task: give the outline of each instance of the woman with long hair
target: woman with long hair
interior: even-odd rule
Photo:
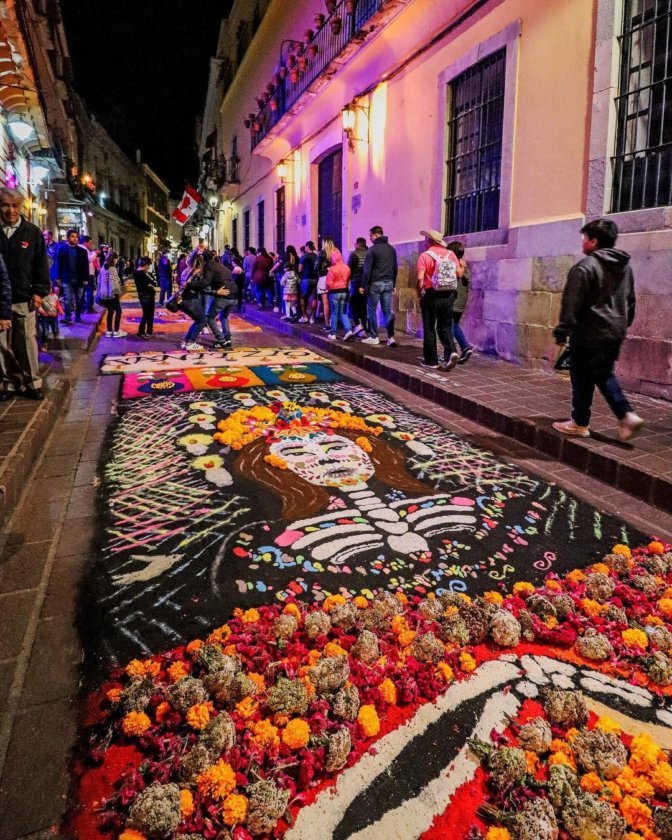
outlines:
[[[100,304],[104,305],[107,310],[107,327],[106,336],[116,338],[126,337],[127,333],[120,329],[122,310],[120,299],[122,291],[121,282],[117,269],[118,254],[111,250],[108,252],[98,278],[98,286],[97,299]]]
[[[327,281],[327,275],[331,267],[331,259],[333,251],[337,249],[335,241],[330,237],[324,237],[322,241],[322,248],[319,252],[317,260],[317,272],[318,276],[317,289],[317,293],[321,302],[322,314],[325,324],[324,331],[331,332],[330,317],[330,309],[329,298],[326,281]]]
[[[187,331],[181,345],[181,349],[192,350],[201,350],[205,348],[198,343],[198,338],[206,325],[206,314],[202,301],[202,294],[209,284],[203,275],[204,261],[202,255],[195,250],[190,257],[188,267],[183,274],[181,279],[182,293],[182,300],[181,309],[194,321]]]

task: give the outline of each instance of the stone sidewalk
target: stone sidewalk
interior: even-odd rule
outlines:
[[[672,403],[646,396],[632,395],[633,405],[647,423],[632,445],[617,441],[615,419],[597,391],[591,425],[592,437],[588,439],[567,438],[552,430],[553,420],[567,419],[571,405],[569,380],[557,374],[534,370],[475,353],[466,365],[459,365],[451,372],[420,368],[419,363],[422,353],[421,341],[405,334],[397,334],[398,347],[366,345],[355,339],[347,343],[329,340],[321,325],[291,324],[281,320],[279,315],[247,304],[244,314],[251,322],[267,325],[321,351],[330,353],[409,392],[427,399],[455,413],[526,445],[539,452],[607,484],[611,491],[619,490],[670,513],[672,509]]]

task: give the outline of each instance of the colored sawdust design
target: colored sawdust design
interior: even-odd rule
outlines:
[[[171,371],[194,367],[255,366],[300,365],[313,363],[324,364],[334,364],[330,360],[302,347],[242,347],[227,351],[189,351],[183,350],[132,352],[119,355],[110,354],[104,357],[101,367],[101,374],[124,374]]]
[[[420,594],[464,591],[476,594],[500,582],[525,577],[539,582],[549,570],[563,571],[582,557],[596,556],[613,541],[636,543],[644,536],[552,485],[531,476],[369,388],[348,382],[216,390],[197,400],[190,394],[174,394],[171,399],[122,402],[120,420],[110,442],[104,481],[108,517],[100,532],[107,534],[87,599],[98,606],[89,635],[99,664],[119,662],[178,644],[229,614],[241,600],[252,606],[296,597],[318,602],[334,592],[350,596],[386,591]]]
[[[122,394],[123,399],[133,399],[150,396],[169,396],[175,393],[216,390],[228,388],[245,388],[262,385],[282,385],[302,383],[306,384],[340,381],[342,377],[330,367],[317,364],[301,365],[237,367],[188,368],[172,371],[126,374],[123,379]]]
[[[182,312],[172,313],[162,307],[157,305],[154,318],[154,335],[184,335],[194,321]],[[121,329],[125,331],[130,335],[137,333],[138,326],[142,318],[142,311],[140,307],[123,306],[122,312]],[[229,318],[229,328],[233,333],[254,332],[261,332],[261,327],[248,322],[238,315],[232,314]],[[102,319],[97,332],[101,335],[106,332],[106,319]]]
[[[88,766],[80,765],[79,803],[69,826],[76,837],[136,840],[157,836],[261,838],[284,837],[288,840],[378,840],[382,837],[434,840],[446,837],[496,840],[563,837],[617,840],[665,840],[671,823],[672,767],[666,752],[672,745],[672,553],[669,546],[654,542],[633,552],[620,543],[598,563],[559,576],[551,571],[537,587],[526,581],[472,598],[462,593],[411,595],[384,593],[373,598],[332,596],[311,607],[297,602],[237,610],[226,624],[162,655],[132,661],[109,680],[89,705]]]

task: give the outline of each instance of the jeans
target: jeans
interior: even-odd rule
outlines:
[[[189,343],[196,342],[201,332],[207,323],[206,314],[199,298],[183,301],[182,306],[182,310],[191,318],[194,323],[190,326],[184,338],[184,343]]]
[[[343,291],[337,291],[329,292],[330,312],[330,325],[332,334],[336,333],[340,319],[346,332],[350,332],[352,328],[351,322],[346,310],[347,298],[347,293],[344,289]]]
[[[382,310],[387,332],[388,338],[394,338],[395,317],[391,307],[394,285],[392,281],[375,281],[370,284],[367,295],[368,330],[371,337],[376,338],[378,337],[377,307],[379,302]]]
[[[72,321],[73,309],[77,320],[81,319],[83,296],[83,288],[76,284],[71,284],[63,282],[61,291],[64,307],[65,321]]]
[[[459,323],[463,312],[457,312],[453,310],[452,317],[452,330],[453,336],[460,348],[460,350],[464,352],[470,346]]]
[[[150,336],[153,334],[153,330],[155,309],[155,296],[144,298],[140,298],[139,301],[142,311],[142,317],[138,329],[138,335],[146,334]]]
[[[207,312],[207,324],[214,336],[217,342],[231,341],[231,335],[228,320],[230,314],[235,304],[234,301],[224,296],[220,297],[213,297]],[[217,320],[218,316],[221,323],[221,329]]]
[[[614,374],[614,367],[620,351],[620,343],[612,343],[592,348],[583,348],[572,346],[570,358],[570,376],[572,388],[572,418],[578,426],[588,426],[591,418],[591,409],[595,386],[599,389],[615,416],[620,420],[633,408],[625,396]]]
[[[113,299],[103,301],[104,304],[107,310],[107,332],[119,331],[122,314],[122,309],[120,301],[118,297],[111,298]]]
[[[94,294],[96,286],[96,281],[94,276],[90,276],[89,283],[82,289],[83,297],[83,302],[85,302],[85,308],[87,312],[92,313],[94,312]]]
[[[39,330],[40,344],[46,344],[49,331],[55,338],[60,336],[58,318],[54,317],[37,314],[37,325]]]
[[[456,352],[452,331],[452,307],[456,296],[456,292],[437,292],[432,289],[426,289],[421,300],[421,310],[423,326],[423,354],[425,363],[432,365],[438,365],[437,342],[437,334],[444,348],[444,358],[447,362],[450,355]]]
[[[267,297],[270,304],[272,297],[272,288],[268,282],[254,283],[254,289],[258,303],[261,308],[265,308]]]
[[[172,278],[164,278],[159,279],[160,292],[159,301],[159,305],[162,306],[167,298],[171,297],[172,291]]]

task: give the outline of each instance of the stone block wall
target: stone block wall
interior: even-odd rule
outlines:
[[[552,332],[558,320],[562,293],[569,269],[581,256],[579,230],[584,221],[578,219],[524,228],[510,229],[505,244],[469,246],[469,236],[464,238],[473,275],[468,306],[461,322],[469,341],[483,353],[496,356],[510,362],[550,370],[558,354]],[[637,314],[622,351],[618,371],[624,385],[635,392],[672,400],[672,229],[626,231],[634,226],[632,220],[613,217],[623,232],[616,245],[631,254],[637,294]],[[397,316],[397,329],[419,337],[423,332],[416,290],[415,269],[421,242],[397,245],[400,265],[394,303]],[[639,226],[653,222],[639,216]]]

